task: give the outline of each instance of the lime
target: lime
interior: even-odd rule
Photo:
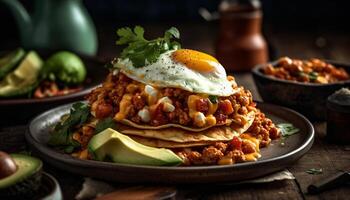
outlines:
[[[42,75],[45,79],[57,80],[67,84],[79,84],[83,82],[85,80],[86,76],[86,70],[85,66],[83,62],[76,54],[66,51],[60,51],[48,58],[44,65]]]

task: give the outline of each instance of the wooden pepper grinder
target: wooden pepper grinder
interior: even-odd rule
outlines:
[[[223,0],[219,6],[220,20],[220,26],[219,35],[216,47],[216,56],[221,63],[225,67],[228,72],[248,71],[256,65],[268,62],[268,50],[266,42],[261,33],[262,13],[259,0]]]

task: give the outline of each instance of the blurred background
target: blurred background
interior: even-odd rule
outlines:
[[[291,0],[287,1],[273,0],[262,0],[263,20],[263,33],[272,49],[273,57],[287,55],[294,57],[313,57],[330,58],[342,61],[349,61],[348,54],[350,45],[348,20],[350,19],[350,1],[332,0]],[[83,3],[91,16],[97,30],[98,42],[98,56],[108,59],[117,55],[119,50],[115,45],[116,36],[115,32],[117,28],[125,25],[132,26],[138,24],[144,26],[148,35],[156,34],[160,36],[167,27],[177,26],[182,34],[183,47],[200,49],[212,53],[214,44],[216,40],[219,27],[218,21],[207,22],[199,15],[198,10],[202,7],[212,12],[218,11],[219,0],[179,0],[175,1],[153,0],[84,0]],[[20,46],[19,32],[14,19],[7,7],[0,3],[0,22],[2,26],[0,33],[0,51]],[[20,0],[30,13],[34,8],[34,0]],[[319,49],[318,55],[308,49]],[[329,50],[336,48],[336,52]]]

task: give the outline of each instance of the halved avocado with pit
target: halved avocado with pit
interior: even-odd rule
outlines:
[[[41,184],[42,168],[42,161],[36,158],[30,156],[19,154],[10,154],[10,156],[14,161],[17,167],[16,171],[10,175],[0,179],[0,199],[11,199],[15,198],[28,199],[34,196],[39,189]]]

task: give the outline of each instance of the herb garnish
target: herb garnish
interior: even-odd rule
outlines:
[[[121,58],[126,59],[126,58],[130,59],[135,67],[143,67],[147,63],[152,63],[156,62],[159,56],[163,53],[169,50],[175,50],[180,48],[180,44],[172,39],[180,39],[180,34],[177,28],[172,27],[165,32],[164,36],[153,40],[146,40],[144,37],[144,29],[139,26],[135,26],[133,30],[128,27],[121,28],[117,30],[117,34],[119,38],[116,42],[117,45],[129,45],[125,48],[124,48],[121,54]]]
[[[307,171],[304,171],[309,174],[316,175],[324,173],[323,172],[322,168],[317,169],[315,168],[310,168],[312,169],[308,169]]]
[[[280,145],[284,146],[285,144],[285,139],[290,136],[300,131],[299,130],[299,129],[295,127],[294,126],[293,124],[289,123],[281,123],[276,125],[281,131],[282,139],[281,137]]]
[[[315,81],[316,81],[318,77],[318,73],[316,72],[310,72],[309,75],[309,79],[314,82]]]
[[[79,102],[72,105],[72,109],[70,110],[70,114],[62,122],[57,124],[54,128],[54,130],[49,140],[48,144],[52,146],[57,146],[63,149],[67,153],[71,153],[75,148],[80,146],[80,144],[72,138],[73,132],[74,127],[79,126],[86,122],[90,115],[90,107],[86,104]]]
[[[218,97],[214,95],[209,95],[209,97],[208,97],[211,103],[216,104],[218,103]]]
[[[99,133],[108,128],[110,128],[114,129],[116,127],[116,123],[114,122],[113,118],[109,117],[107,118],[106,118],[98,122],[95,129],[95,134]]]
[[[298,128],[294,127],[294,125],[290,123],[279,123],[281,124],[277,124],[277,126],[281,131],[282,136],[285,137],[292,135],[298,132],[299,130]]]
[[[313,72],[307,73],[301,71],[300,73],[299,71],[298,75],[301,77],[308,77],[310,81],[315,82],[317,79],[319,74],[317,72]]]

